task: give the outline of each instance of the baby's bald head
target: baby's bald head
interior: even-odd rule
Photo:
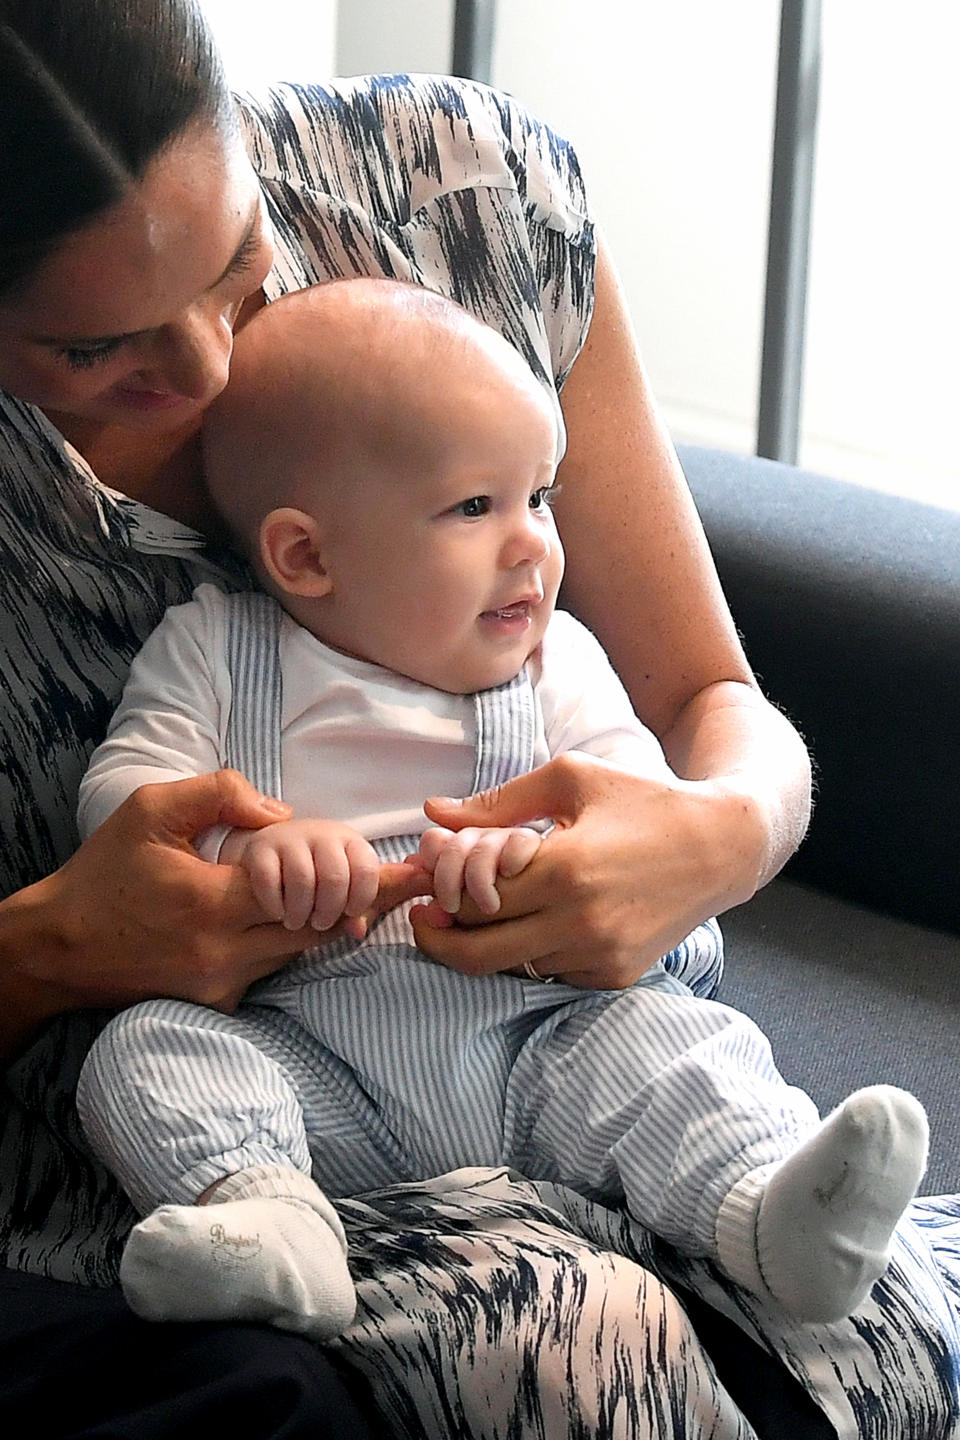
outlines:
[[[507,341],[448,299],[417,285],[383,279],[359,278],[333,281],[287,295],[257,313],[236,338],[229,385],[204,417],[205,476],[212,500],[239,541],[256,557],[260,523],[275,507],[292,506],[312,511],[318,502],[336,504],[343,487],[362,485],[364,477],[425,462],[454,405],[469,403],[470,393],[503,386],[507,404],[512,390],[536,394],[539,405],[551,403],[520,355]]]

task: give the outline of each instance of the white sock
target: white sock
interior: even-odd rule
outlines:
[[[337,1214],[315,1182],[295,1169],[263,1165],[226,1178],[204,1205],[163,1205],[133,1228],[121,1259],[120,1278],[125,1298],[137,1314],[150,1320],[260,1320],[323,1341],[341,1333],[351,1322],[357,1300],[347,1265],[345,1236]]]
[[[853,1312],[887,1268],[895,1227],[915,1192],[926,1165],[928,1130],[924,1107],[909,1093],[889,1086],[875,1086],[853,1093],[785,1162],[748,1173],[725,1198],[717,1223],[718,1258],[731,1277],[758,1293],[768,1292],[801,1322],[837,1321]]]

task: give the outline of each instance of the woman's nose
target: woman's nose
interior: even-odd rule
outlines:
[[[154,362],[158,376],[171,392],[196,400],[211,401],[226,385],[232,351],[233,336],[228,317],[219,311],[207,315],[199,314],[165,328],[158,336]]]

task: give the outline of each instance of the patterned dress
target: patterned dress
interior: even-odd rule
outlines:
[[[683,1260],[618,1214],[543,1182],[534,1185],[497,1169],[465,1171],[340,1202],[361,1297],[358,1318],[337,1348],[371,1383],[383,1415],[396,1436],[566,1440],[748,1440],[755,1432],[722,1385],[675,1294],[697,1294],[782,1360],[844,1439],[933,1440],[958,1434],[960,1207],[955,1200],[919,1203],[902,1231],[890,1273],[852,1320],[828,1327],[798,1326],[734,1291],[705,1264]],[[288,87],[240,102],[248,143],[277,236],[277,264],[266,285],[268,298],[331,276],[373,273],[414,280],[445,292],[509,337],[552,393],[563,383],[587,332],[591,311],[594,239],[576,160],[569,147],[508,99],[471,84],[400,76],[321,87]],[[75,808],[79,779],[117,701],[132,657],[168,605],[184,601],[202,580],[234,587],[244,582],[234,562],[191,531],[101,486],[40,413],[0,393],[0,608],[4,677],[0,693],[0,894],[9,894],[65,861],[76,845]],[[103,1017],[84,1015],[55,1022],[9,1072],[0,1113],[0,1254],[7,1265],[97,1285],[111,1284],[132,1213],[115,1183],[91,1157],[78,1128],[72,1096],[78,1069]]]

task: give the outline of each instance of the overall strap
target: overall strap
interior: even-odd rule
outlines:
[[[535,734],[535,701],[532,683],[525,667],[514,679],[499,687],[477,693],[474,698],[477,736],[475,768],[471,793],[489,790],[533,769]]]
[[[226,647],[232,687],[232,700],[225,738],[225,763],[238,770],[265,795],[282,800],[280,751],[282,687],[279,646],[282,609],[270,596],[256,592],[242,592],[229,596],[226,612]]]

